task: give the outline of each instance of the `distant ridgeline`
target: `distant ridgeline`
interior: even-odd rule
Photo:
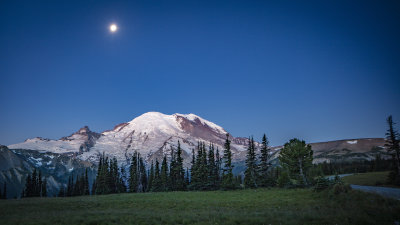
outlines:
[[[66,153],[60,154],[43,151],[16,149],[9,150],[6,146],[0,146],[0,190],[3,184],[7,182],[7,198],[19,198],[24,191],[27,177],[33,173],[34,169],[41,171],[42,177],[47,179],[47,196],[71,196],[92,193],[96,193],[96,176],[100,170],[96,163],[79,159],[75,153]],[[360,148],[350,150],[348,146],[340,149],[342,144],[350,142],[352,146],[357,146],[356,140],[348,141],[349,140],[311,144],[314,152],[314,171],[320,171],[327,176],[338,173],[347,173],[390,170],[392,164],[383,146],[384,139],[358,139],[357,142],[371,148],[367,151]],[[159,162],[159,171],[157,172],[155,160],[152,166],[145,162],[143,156],[137,155],[138,160],[138,180],[146,184],[141,186],[140,191],[175,190],[166,184],[159,187],[159,181],[154,181],[155,173],[163,173],[164,181],[168,180],[166,172],[170,173],[171,157],[162,158]],[[97,193],[113,193],[124,192],[130,188],[129,182],[131,158],[130,163],[114,164],[114,174],[118,171],[116,188],[107,188]],[[191,167],[183,167],[185,185],[177,190],[192,188],[200,190],[208,190],[219,189],[222,181],[219,173],[215,175],[218,179],[204,186],[198,184],[190,186],[189,181],[191,177]],[[240,187],[246,167],[245,161],[232,161],[234,186]],[[271,166],[270,172],[273,180],[279,176],[279,169],[275,169],[279,164],[278,158],[280,147],[269,148],[270,154],[269,162]],[[208,146],[201,144],[204,156],[197,156],[206,161],[208,156],[207,152]],[[220,161],[215,161],[216,168],[221,172],[222,152],[219,152]],[[78,184],[82,178],[87,179],[87,185]],[[101,161],[107,160],[109,165],[111,160],[103,156]],[[168,169],[162,168],[166,163],[169,167]],[[373,143],[378,146],[369,145],[365,143]],[[78,189],[89,190],[89,192],[82,191]],[[260,154],[257,148],[256,153]],[[195,152],[195,157],[199,153]]]
[[[221,127],[194,114],[177,114],[167,115],[155,112],[148,112],[128,122],[119,124],[112,129],[98,133],[92,131],[86,126],[71,135],[55,140],[43,138],[33,138],[21,143],[0,147],[0,184],[7,183],[7,193],[8,198],[20,197],[24,190],[28,175],[33,173],[35,168],[41,172],[41,176],[47,180],[46,195],[53,196],[58,194],[61,189],[65,195],[71,195],[72,186],[79,180],[79,185],[86,183],[92,193],[93,186],[106,182],[110,182],[108,178],[94,181],[99,174],[99,165],[108,160],[108,164],[117,162],[117,168],[112,170],[115,177],[118,171],[120,177],[112,179],[118,180],[118,185],[125,184],[127,190],[130,190],[129,184],[130,172],[134,156],[138,157],[137,166],[140,174],[148,174],[138,180],[150,180],[151,168],[152,163],[155,174],[157,170],[155,163],[159,163],[159,173],[163,174],[165,182],[165,172],[171,173],[171,168],[175,168],[173,159],[176,155],[179,144],[182,167],[185,172],[184,179],[189,181],[199,179],[202,183],[206,176],[220,177],[204,188],[202,184],[189,186],[196,189],[213,189],[217,185],[222,185],[221,173],[228,173],[222,167],[224,163],[220,161],[226,148],[226,139],[230,141],[230,159],[232,174],[230,186],[237,186],[248,170],[248,159],[249,145],[253,144],[255,165],[261,161],[262,150],[265,143],[253,142],[249,138],[233,137]],[[364,139],[354,139],[323,142],[310,144],[313,151],[313,163],[321,165],[311,167],[326,174],[386,170],[390,167],[389,162],[391,158],[385,146],[386,140],[382,138],[368,138]],[[284,146],[268,147],[268,165],[268,175],[271,183],[280,175],[279,162],[278,158]],[[219,168],[218,173],[205,175],[212,165],[207,161],[210,156],[209,152],[211,148],[214,153],[214,165]],[[192,171],[197,169],[195,165],[200,163],[192,160],[202,160],[206,166],[199,166],[200,177],[193,176]],[[161,168],[164,161],[167,166],[164,165],[164,172]],[[202,149],[203,153],[199,155],[198,149]],[[89,181],[81,182],[82,177]],[[142,191],[149,188],[140,187]],[[77,190],[73,193],[83,193]],[[220,154],[218,159],[216,152]],[[229,189],[229,185],[224,188]]]

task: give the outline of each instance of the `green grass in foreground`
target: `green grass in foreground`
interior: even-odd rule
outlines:
[[[379,196],[355,191],[334,195],[330,192],[326,191],[318,193],[308,189],[293,189],[289,190],[281,189],[259,189],[255,190],[200,192],[180,192],[158,193],[123,194],[87,197],[55,198],[40,199],[36,198],[17,200],[0,200],[0,224],[136,224],[392,224],[396,221],[400,221],[400,201],[385,199]]]
[[[387,182],[389,171],[385,171],[383,172],[372,172],[356,174],[348,176],[342,178],[344,182],[348,183],[349,184],[363,185],[372,186],[384,186]]]

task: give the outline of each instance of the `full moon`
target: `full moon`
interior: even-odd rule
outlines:
[[[118,28],[116,24],[114,24],[110,25],[110,28],[109,28],[111,32],[116,32]]]

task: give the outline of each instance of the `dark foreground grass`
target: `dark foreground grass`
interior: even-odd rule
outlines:
[[[356,191],[335,195],[327,191],[318,193],[305,189],[290,190],[280,189],[260,189],[254,190],[203,192],[182,192],[127,194],[118,194],[102,196],[40,199],[36,198],[17,200],[0,200],[0,224],[136,224],[395,224],[395,221],[400,221],[400,202],[393,200],[385,199],[379,196]]]

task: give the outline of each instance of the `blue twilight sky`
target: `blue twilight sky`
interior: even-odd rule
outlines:
[[[310,142],[366,137],[383,137],[386,129],[385,119],[390,113],[400,123],[400,6],[399,1],[217,1],[62,1],[35,1],[1,0],[0,7],[0,144],[13,144],[35,136],[58,138],[69,135],[85,125],[98,132],[108,129],[119,123],[129,121],[145,112],[156,111],[167,113],[193,113],[220,125],[235,136],[255,135],[257,141],[265,131],[269,137],[272,145],[278,145],[295,136]],[[109,33],[108,26],[114,22],[120,27],[116,33]]]

